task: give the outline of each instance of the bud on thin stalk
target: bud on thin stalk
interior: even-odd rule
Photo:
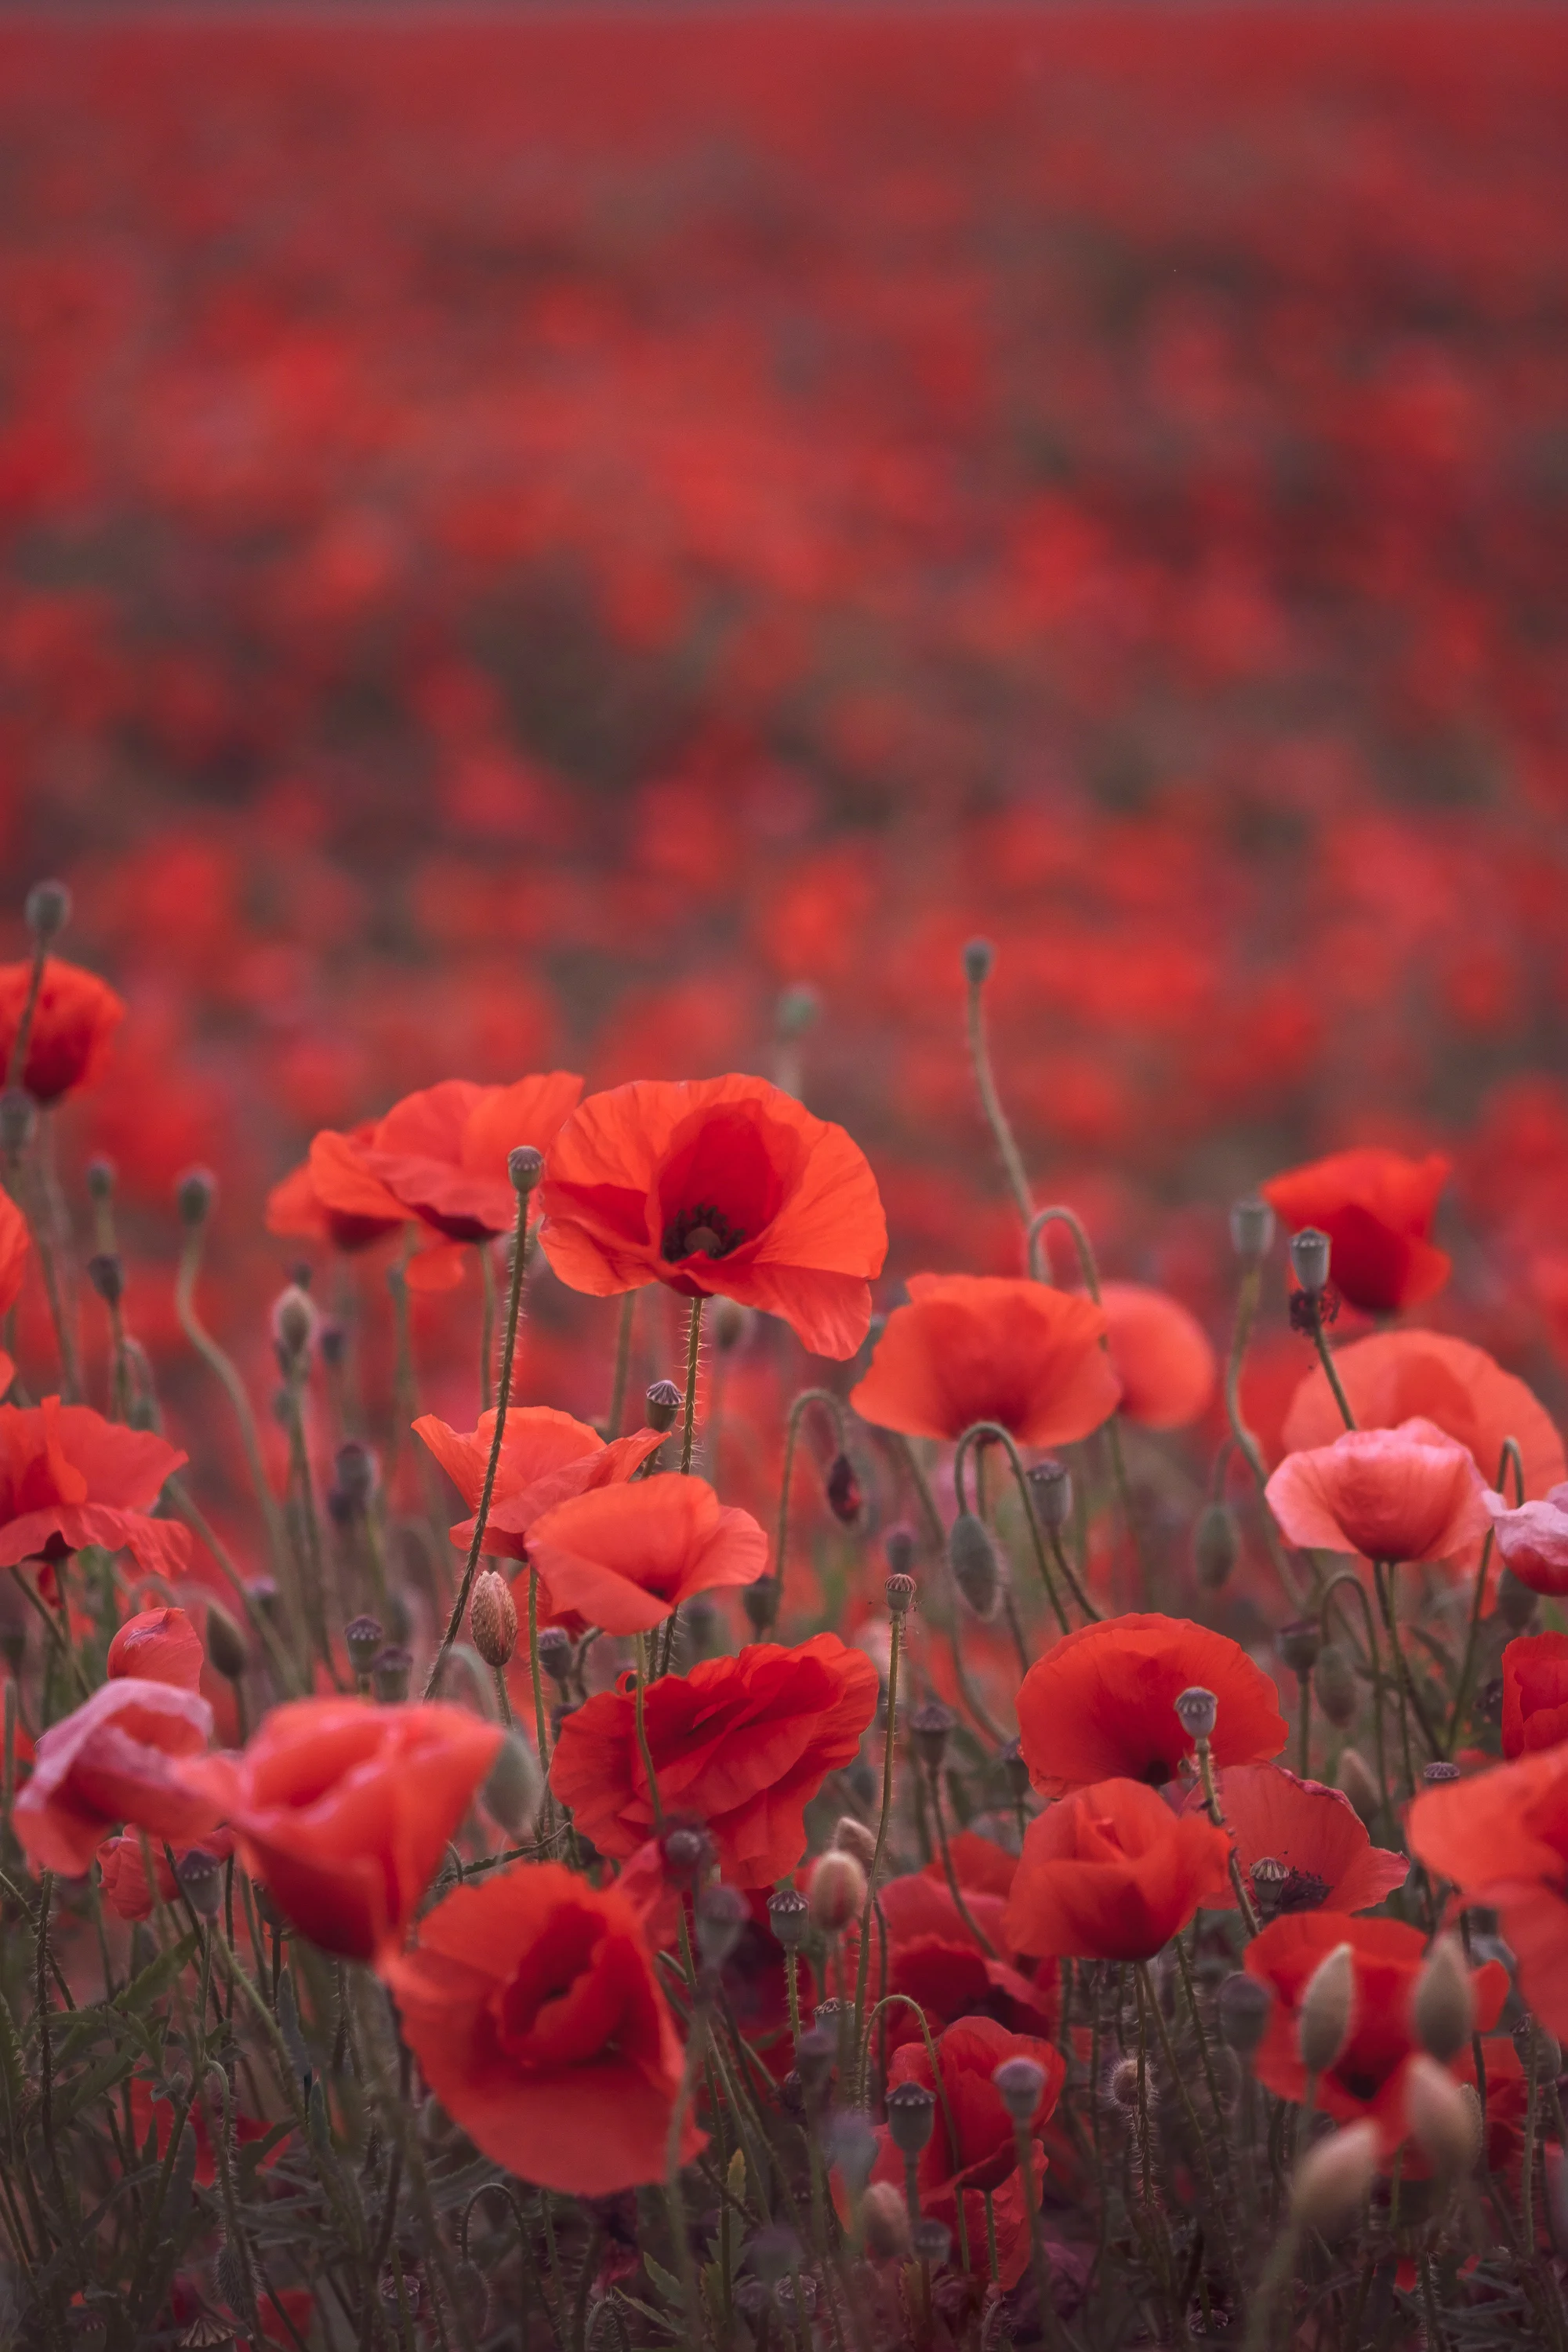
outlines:
[[[1356,1994],[1356,1980],[1353,1948],[1344,1941],[1333,1948],[1317,1967],[1303,1990],[1298,2018],[1298,2044],[1300,2059],[1310,2077],[1320,2075],[1333,2066],[1352,2038]]]
[[[1378,2126],[1364,2119],[1334,2133],[1310,2148],[1297,2169],[1291,2190],[1291,2217],[1299,2224],[1330,2240],[1342,2233],[1353,2221],[1369,2192],[1378,2167],[1380,2149]]]
[[[1445,2066],[1468,2046],[1474,2029],[1474,2000],[1469,1972],[1460,1943],[1452,1934],[1443,1934],[1434,1943],[1412,1994],[1411,2022],[1415,2038],[1424,2052]]]

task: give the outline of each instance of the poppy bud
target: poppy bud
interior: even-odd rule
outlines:
[[[1303,1990],[1298,2016],[1298,2052],[1309,2075],[1319,2075],[1333,2066],[1349,2042],[1352,2028],[1356,1985],[1353,1948],[1343,1941],[1329,1952],[1313,1971]]]
[[[292,1283],[278,1297],[272,1310],[272,1335],[279,1363],[286,1373],[306,1357],[313,1340],[318,1314],[305,1289]]]
[[[778,1888],[769,1898],[767,1906],[771,1926],[776,1939],[786,1952],[798,1951],[804,1942],[809,1922],[809,1906],[806,1897],[792,1885]]]
[[[1539,1596],[1521,1581],[1510,1568],[1504,1566],[1499,1575],[1495,1593],[1496,1609],[1510,1629],[1516,1633],[1523,1631],[1536,1615]]]
[[[99,1156],[89,1160],[85,1171],[86,1182],[89,1199],[96,1204],[105,1203],[113,1197],[116,1173],[114,1163],[106,1157]]]
[[[874,2261],[907,2260],[911,2249],[910,2229],[906,2199],[890,2181],[872,2182],[866,2189],[860,2209],[860,2224],[867,2253]]]
[[[1447,1759],[1431,1759],[1422,1766],[1423,1785],[1431,1786],[1442,1785],[1458,1780],[1462,1776],[1458,1765]]]
[[[1005,2061],[994,2069],[992,2079],[1006,2112],[1015,2123],[1027,2124],[1032,2121],[1045,2087],[1046,2074],[1037,2063],[1026,2057],[1020,2056]]]
[[[916,1585],[914,1578],[910,1575],[895,1573],[887,1578],[885,1587],[886,1602],[890,1616],[900,1619],[906,1615],[915,1598]]]
[[[861,1914],[867,1895],[867,1879],[861,1864],[850,1853],[833,1849],[820,1856],[811,1876],[809,1904],[812,1925],[825,1936],[840,1936]]]
[[[513,1729],[507,1730],[479,1795],[485,1810],[503,1831],[511,1835],[519,1836],[537,1814],[542,1791],[540,1770],[532,1748]]]
[[[978,1619],[988,1620],[996,1611],[1003,1573],[997,1549],[986,1526],[974,1513],[965,1511],[956,1518],[948,1538],[948,1560],[955,1583],[969,1609]]]
[[[1184,1731],[1196,1742],[1212,1738],[1217,1717],[1217,1699],[1215,1694],[1199,1685],[1193,1685],[1180,1693],[1173,1703],[1173,1708]]]
[[[764,1634],[771,1629],[777,1616],[781,1594],[780,1580],[776,1575],[762,1575],[742,1589],[742,1604],[749,1621],[757,1634]]]
[[[910,2248],[913,2257],[932,2268],[940,2268],[948,2259],[952,2245],[952,2232],[945,2222],[934,2216],[926,2215],[914,2224],[910,2232]]]
[[[852,2198],[864,2196],[878,2151],[878,2140],[869,2117],[860,2109],[839,2110],[829,2121],[826,2136],[828,2159],[840,2173]]]
[[[1322,1714],[1334,1727],[1344,1729],[1354,1720],[1360,1707],[1360,1695],[1354,1671],[1344,1651],[1334,1643],[1323,1645],[1313,1671],[1313,1687]]]
[[[1436,2058],[1418,2053],[1409,2060],[1404,2078],[1405,2118],[1411,2136],[1440,2180],[1450,2181],[1470,2171],[1480,2150],[1479,2105],[1466,2098],[1465,2089]]]
[[[1469,1974],[1461,1947],[1451,1934],[1439,1935],[1432,1946],[1412,1994],[1411,2028],[1420,2047],[1445,2066],[1469,2044],[1474,2027],[1474,2003]]]
[[[1223,2042],[1243,2058],[1249,2058],[1260,2042],[1267,2027],[1272,2005],[1271,1990],[1259,1979],[1239,1969],[1224,1979],[1217,1998],[1217,2012]]]
[[[28,891],[25,906],[26,926],[40,944],[46,944],[63,929],[70,919],[72,901],[68,887],[61,881],[50,879],[36,883]]]
[[[847,1814],[841,1817],[836,1826],[831,1843],[831,1849],[852,1856],[865,1871],[869,1871],[876,1853],[876,1838],[869,1827],[854,1815]]]
[[[807,2095],[818,2095],[826,2089],[838,2053],[837,2021],[842,2004],[826,2000],[817,2004],[813,2025],[802,2034],[795,2052],[797,2075]]]
[[[715,1858],[714,1843],[704,1823],[689,1819],[667,1823],[659,1841],[661,1857],[668,1875],[680,1885],[693,1885],[708,1873]]]
[[[493,1669],[502,1669],[516,1652],[518,1622],[515,1604],[506,1579],[494,1570],[481,1570],[474,1584],[470,1604],[470,1628],[475,1647],[483,1662]]]
[[[22,1087],[8,1087],[0,1092],[0,1147],[13,1158],[19,1156],[30,1144],[37,1122],[37,1108],[31,1096]]]
[[[1223,1500],[1207,1503],[1194,1523],[1193,1541],[1194,1573],[1199,1587],[1216,1591],[1226,1584],[1237,1565],[1240,1549],[1239,1532],[1234,1512]]]
[[[1321,1628],[1315,1617],[1292,1622],[1281,1628],[1277,1637],[1277,1643],[1282,1662],[1300,1677],[1310,1673],[1320,1654],[1321,1644]]]
[[[1275,1213],[1270,1204],[1261,1197],[1252,1196],[1235,1202],[1230,1212],[1230,1230],[1233,1248],[1237,1255],[1245,1260],[1258,1260],[1267,1255],[1272,1245],[1276,1226]]]
[[[363,1441],[350,1438],[338,1448],[334,1460],[335,1482],[340,1491],[355,1509],[363,1510],[375,1494],[379,1481],[379,1463],[374,1450]]]
[[[863,1507],[863,1496],[854,1466],[847,1454],[840,1452],[834,1458],[829,1467],[825,1485],[826,1498],[833,1514],[843,1525],[853,1525],[858,1521]]]
[[[886,2098],[887,2118],[893,2144],[905,2158],[918,2158],[932,2137],[935,2100],[932,2090],[911,2080],[894,2086]]]
[[[965,977],[971,986],[979,987],[987,980],[994,965],[995,950],[992,942],[984,938],[975,937],[967,942],[963,950],[963,962]]]
[[[88,1260],[86,1271],[92,1288],[103,1302],[110,1307],[119,1306],[123,1294],[123,1267],[119,1254],[111,1252],[99,1252]]]
[[[198,1917],[210,1920],[216,1917],[221,1904],[224,1864],[206,1849],[196,1847],[180,1858],[175,1866],[175,1873],[180,1888]]]
[[[1300,1289],[1310,1298],[1321,1295],[1328,1284],[1331,1260],[1331,1240],[1327,1234],[1314,1227],[1306,1227],[1292,1236],[1289,1246],[1291,1264]]]
[[[1028,1795],[1032,1784],[1028,1765],[1023,1755],[1020,1739],[1015,1738],[1002,1749],[1000,1758],[1010,1795],[1016,1801]]]
[[[1298,2167],[1291,2189],[1291,2215],[1300,2225],[1331,2239],[1339,2234],[1354,2220],[1372,2185],[1379,2162],[1380,2137],[1377,2125],[1363,2119],[1314,2144]]]
[[[553,1626],[542,1629],[537,1637],[538,1653],[541,1664],[561,1689],[566,1688],[573,1669],[573,1643],[564,1627]]]
[[[753,1310],[735,1300],[721,1297],[712,1301],[710,1314],[710,1329],[714,1345],[721,1353],[731,1353],[740,1347],[749,1335],[754,1320]]]
[[[1365,1761],[1354,1748],[1347,1748],[1340,1755],[1337,1778],[1340,1790],[1348,1799],[1363,1822],[1370,1825],[1382,1809],[1383,1799],[1378,1785]]]
[[[1060,1530],[1070,1520],[1073,1506],[1072,1475],[1064,1464],[1053,1457],[1047,1457],[1033,1466],[1026,1475],[1037,1517],[1047,1530]]]
[[[694,1921],[700,1955],[706,1968],[720,1969],[737,1945],[749,1918],[749,1909],[743,1895],[734,1887],[719,1883],[703,1888],[694,1904]]]
[[[516,1192],[523,1196],[531,1194],[537,1186],[543,1172],[544,1161],[542,1153],[533,1147],[517,1146],[509,1152],[507,1161],[508,1176]]]
[[[922,1705],[909,1718],[910,1734],[917,1757],[932,1773],[940,1769],[944,1759],[949,1739],[956,1723],[954,1712],[941,1702],[934,1700]]]
[[[389,1645],[379,1653],[373,1664],[372,1677],[375,1698],[381,1704],[396,1704],[407,1700],[413,1661],[411,1652],[400,1645]]]
[[[645,1417],[647,1427],[666,1432],[672,1427],[683,1402],[682,1392],[673,1381],[662,1379],[652,1383],[645,1393]]]
[[[205,1643],[208,1657],[215,1669],[228,1681],[237,1682],[244,1675],[249,1664],[249,1650],[245,1635],[231,1615],[215,1601],[209,1601],[206,1607]]]
[[[344,1627],[344,1638],[351,1665],[356,1675],[362,1677],[369,1675],[384,1645],[384,1629],[380,1622],[372,1616],[365,1614],[355,1617]]]
[[[211,1213],[216,1196],[216,1180],[207,1169],[196,1168],[186,1171],[178,1181],[176,1191],[176,1203],[182,1223],[188,1228],[199,1228]],[[5,1099],[0,1097],[0,1109]]]

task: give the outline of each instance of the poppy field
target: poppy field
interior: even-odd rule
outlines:
[[[1196,8],[10,17],[0,32],[0,2352],[1008,2352],[1568,2351],[1568,26],[1549,12]]]

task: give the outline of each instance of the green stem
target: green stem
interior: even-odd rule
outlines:
[[[1038,1520],[1026,1473],[1011,1433],[999,1423],[984,1422],[973,1424],[959,1436],[953,1465],[955,1497],[960,1514],[966,1508],[964,1479],[965,1460],[970,1448],[987,1442],[1000,1444],[1005,1451],[1025,1515],[1041,1579],[1062,1633],[1069,1632],[1068,1621],[1049,1567],[1044,1534]],[[979,1471],[977,1455],[976,1478],[978,1487]]]
[[[1393,1808],[1387,1776],[1383,1698],[1383,1678],[1375,1618],[1360,1573],[1348,1569],[1338,1571],[1325,1586],[1320,1605],[1320,1620],[1325,1643],[1331,1639],[1330,1607],[1342,1589],[1351,1589],[1361,1604],[1365,1624],[1373,1696],[1373,1720],[1377,1778],[1384,1811],[1392,1815]]]
[[[1446,1742],[1446,1753],[1452,1758],[1472,1685],[1488,1574],[1496,1530],[1489,1528],[1478,1570],[1468,1628],[1466,1644]],[[1522,1507],[1526,1497],[1522,1457],[1517,1441],[1510,1436],[1503,1439],[1496,1484],[1498,1492],[1506,1495],[1506,1479],[1510,1464],[1514,1474],[1516,1507]]]
[[[941,1792],[939,1770],[931,1766],[928,1776],[941,1858],[949,1892],[960,1917],[977,1943],[992,1959],[997,1958],[996,1948],[973,1918],[965,1901],[952,1860]]]
[[[839,1450],[843,1451],[845,1436],[842,1402],[834,1392],[816,1386],[802,1391],[793,1401],[786,1421],[773,1573],[782,1580],[784,1569],[793,1465],[800,1424],[806,1408],[815,1403],[822,1406],[833,1416]]]
[[[637,1658],[637,1675],[634,1697],[636,1737],[647,1780],[655,1834],[662,1830],[663,1815],[654,1765],[647,1735],[645,1713],[645,1690],[649,1678],[647,1644],[646,1635],[639,1631],[635,1636]]]
[[[869,2054],[869,2036],[865,2031],[865,2006],[870,1955],[870,1927],[878,1875],[883,1855],[892,1808],[896,1748],[898,1682],[903,1626],[901,1612],[891,1616],[881,1800],[876,1841],[867,1877],[867,1890],[862,1910],[857,1970],[854,2023],[856,2049],[859,2053],[858,2071],[863,2105]]]
[[[1340,1378],[1332,1351],[1324,1328],[1320,1303],[1315,1300],[1312,1319],[1313,1335],[1316,1349],[1347,1431],[1354,1431],[1357,1425]]]
[[[680,1468],[682,1475],[690,1474],[693,1453],[697,1389],[704,1297],[700,1294],[692,1299],[689,1312]]]
[[[1260,1293],[1262,1268],[1258,1261],[1247,1265],[1240,1283],[1224,1386],[1227,1419],[1235,1444],[1247,1463],[1261,1499],[1266,1494],[1268,1474],[1258,1439],[1243,1419],[1240,1400],[1240,1381]],[[1262,1516],[1266,1541],[1273,1565],[1297,1614],[1303,1606],[1303,1593],[1287,1559],[1271,1514],[1265,1500]]]
[[[248,1394],[234,1363],[203,1325],[195,1305],[195,1290],[202,1259],[205,1230],[205,1220],[189,1229],[176,1276],[174,1296],[177,1318],[188,1339],[223,1385],[237,1421],[250,1475],[265,1521],[274,1562],[280,1565],[285,1549],[280,1515],[265,1470],[258,1428]]]
[[[1036,1281],[1049,1285],[1051,1277],[1044,1244],[1045,1229],[1052,1223],[1064,1223],[1071,1235],[1088,1294],[1097,1305],[1101,1301],[1097,1261],[1086,1230],[1074,1211],[1063,1204],[1053,1204],[1039,1211],[1028,1223],[1026,1243],[1030,1276]]]
[[[481,1282],[480,1392],[481,1412],[489,1410],[491,1403],[491,1381],[497,1297],[494,1265],[489,1241],[480,1241],[474,1245],[479,1261]]]
[[[984,981],[972,978],[968,981],[967,1029],[970,1056],[984,1111],[999,1152],[1008,1185],[1026,1229],[1031,1225],[1033,1206],[1023,1161],[995,1086],[988,1047],[983,1002]]]
[[[632,1288],[624,1295],[619,1314],[611,1399],[604,1433],[612,1442],[620,1433],[629,1377],[637,1290]]]

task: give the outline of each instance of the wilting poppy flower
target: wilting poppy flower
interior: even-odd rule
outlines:
[[[1489,1523],[1483,1482],[1468,1450],[1430,1422],[1415,1418],[1391,1428],[1344,1431],[1328,1446],[1290,1454],[1268,1479],[1266,1497],[1288,1542],[1305,1548],[1356,1554],[1367,1559],[1415,1562],[1456,1558],[1485,1533]]]
[[[1451,1163],[1436,1154],[1416,1162],[1386,1149],[1364,1148],[1341,1152],[1277,1176],[1258,1188],[1291,1232],[1314,1226],[1331,1236],[1332,1279],[1349,1303],[1372,1312],[1396,1311],[1428,1299],[1444,1286],[1452,1261],[1429,1241],[1433,1214]]]
[[[1060,2053],[1047,2039],[1012,2032],[988,2017],[971,2017],[949,2025],[936,2043],[936,2071],[921,2039],[897,2050],[889,2070],[889,2090],[911,2082],[938,2093],[931,2136],[917,2162],[921,2213],[943,2221],[953,2233],[952,2259],[960,2259],[959,2199],[972,2273],[989,2276],[986,2195],[990,2194],[1000,2282],[1005,2289],[1016,2284],[1030,2260],[1029,2200],[1037,2201],[1047,2160],[1038,2135],[1055,2109],[1066,2071]],[[1018,2057],[1033,2062],[1045,2075],[1039,2100],[1028,2126],[1030,2175],[1026,2184],[1020,2176],[1016,2129],[992,2078],[1000,2064]],[[905,2186],[905,2163],[886,2123],[877,2128],[878,2153],[870,2179]]]
[[[721,1296],[782,1317],[813,1353],[846,1359],[862,1343],[870,1319],[869,1281],[881,1271],[888,1235],[876,1181],[863,1154],[844,1129],[814,1118],[792,1097],[758,1077],[733,1076],[696,1083],[638,1081],[588,1097],[560,1129],[540,1189],[542,1244],[559,1278],[577,1290],[607,1297],[658,1279],[685,1297]]]
[[[200,1639],[186,1612],[176,1606],[141,1612],[121,1624],[109,1645],[106,1672],[110,1679],[130,1675],[197,1690],[205,1654]]]
[[[1217,1776],[1222,1810],[1259,1915],[1266,1918],[1303,1910],[1352,1912],[1372,1908],[1405,1882],[1410,1866],[1405,1855],[1373,1846],[1367,1830],[1343,1792],[1293,1774],[1280,1766],[1267,1763],[1228,1767]],[[1286,1875],[1253,1878],[1259,1864],[1281,1865]],[[1186,1810],[1195,1811],[1203,1802],[1203,1791],[1195,1787],[1186,1801]]]
[[[126,1012],[124,1002],[96,974],[51,956],[46,961],[19,1082],[38,1103],[47,1105],[98,1078],[108,1060],[114,1034]],[[31,986],[31,961],[0,966],[0,1071],[7,1070]]]
[[[535,1520],[569,1497],[626,1481],[664,1441],[662,1433],[648,1427],[608,1444],[590,1425],[552,1407],[509,1408],[486,1531],[486,1550],[499,1556],[526,1559],[526,1538]],[[479,1502],[497,1417],[493,1410],[482,1414],[473,1433],[458,1433],[433,1415],[421,1416],[412,1425],[473,1511]],[[452,1528],[453,1543],[465,1547],[472,1540],[473,1518]]]
[[[1359,1429],[1391,1428],[1415,1418],[1430,1422],[1468,1449],[1488,1485],[1498,1479],[1503,1441],[1511,1435],[1521,1447],[1526,1496],[1541,1496],[1568,1476],[1562,1442],[1547,1411],[1522,1381],[1505,1371],[1485,1349],[1446,1334],[1415,1329],[1377,1333],[1335,1350],[1335,1367]],[[1321,1366],[1315,1366],[1300,1385],[1282,1423],[1285,1449],[1298,1453],[1331,1444],[1344,1433],[1343,1420]]]
[[[1553,1596],[1568,1594],[1568,1482],[1551,1488],[1546,1496],[1510,1509],[1502,1496],[1489,1488],[1483,1498],[1492,1521],[1497,1550],[1502,1561],[1519,1581],[1538,1593]]]
[[[1201,1814],[1174,1812],[1155,1790],[1138,1781],[1115,1777],[1079,1789],[1048,1806],[1029,1823],[1005,1915],[1006,1939],[1014,1949],[1035,1956],[1126,1960],[1150,1958],[1205,1905],[1223,1906],[1228,1899],[1229,1843],[1225,1832]]]
[[[96,1850],[103,1899],[117,1916],[129,1921],[144,1920],[152,1915],[154,1898],[145,1873],[142,1842],[139,1836],[119,1835],[106,1840]],[[188,1853],[198,1849],[224,1861],[235,1851],[235,1832],[225,1825],[207,1828],[198,1838],[170,1842],[176,1862],[183,1862]],[[158,1897],[169,1905],[176,1897],[176,1882],[163,1851],[164,1841],[149,1842]]]
[[[111,1551],[128,1548],[144,1570],[174,1577],[183,1573],[189,1560],[189,1534],[182,1524],[149,1517],[166,1479],[186,1463],[187,1455],[154,1434],[110,1423],[88,1406],[63,1405],[57,1395],[34,1407],[0,1406],[0,1568],[37,1557],[54,1559],[92,1544]]]
[[[20,1296],[31,1239],[26,1218],[9,1194],[0,1192],[0,1318],[8,1313]],[[9,1388],[16,1368],[13,1360],[4,1349],[0,1349],[0,1396]]]
[[[1516,1760],[1419,1794],[1406,1813],[1406,1836],[1412,1851],[1432,1874],[1453,1884],[1467,1902],[1497,1910],[1501,1935],[1517,1958],[1521,1996],[1543,2024],[1559,2036],[1568,2035],[1568,1747],[1567,1743],[1523,1754]]]
[[[868,1370],[850,1393],[850,1402],[865,1421],[908,1434],[953,1439],[976,1422],[997,1422],[1022,1445],[1048,1445],[1073,1442],[1101,1425],[1117,1408],[1121,1388],[1106,1349],[1107,1315],[1088,1297],[1024,1279],[920,1274],[909,1278],[910,1303],[894,1310],[877,1343]]]
[[[1152,1613],[1125,1615],[1085,1626],[1060,1639],[1027,1671],[1016,1697],[1020,1743],[1034,1785],[1043,1795],[1057,1796],[1093,1781],[1126,1776],[1155,1788],[1174,1778],[1195,1747],[1174,1713],[1174,1700],[1186,1689],[1198,1685],[1215,1694],[1218,1712],[1210,1748],[1218,1765],[1266,1760],[1279,1753],[1289,1735],[1273,1680],[1231,1638],[1183,1619]]]
[[[1410,2020],[1411,1999],[1426,1957],[1426,1938],[1419,1929],[1394,1920],[1320,1910],[1277,1918],[1251,1941],[1245,1955],[1245,1969],[1275,1994],[1266,2032],[1253,2061],[1257,2078],[1281,2098],[1300,2103],[1306,2097],[1307,2075],[1299,2047],[1300,2003],[1308,1984],[1320,1964],[1342,1942],[1352,1945],[1354,1988],[1349,2039],[1339,2058],[1317,2081],[1317,2107],[1342,2124],[1369,2117],[1379,2126],[1385,2154],[1391,2155],[1405,2138],[1405,2075],[1416,2046]],[[1508,1971],[1495,1959],[1471,1971],[1477,2032],[1487,2033],[1495,2025],[1509,1990]]]
[[[647,1632],[697,1592],[752,1583],[767,1568],[768,1538],[750,1513],[721,1505],[711,1486],[694,1476],[662,1475],[599,1488],[558,1504],[532,1524],[528,1538],[528,1559],[542,1580],[541,1605],[554,1622],[567,1618],[616,1635]]]
[[[125,1822],[157,1840],[198,1841],[218,1817],[218,1809],[205,1792],[184,1778],[180,1760],[199,1757],[212,1735],[212,1709],[196,1693],[169,1684],[125,1677],[107,1682],[76,1710],[39,1735],[33,1774],[14,1801],[13,1819],[18,1840],[39,1866],[75,1876],[86,1872],[107,1832]]]
[[[515,1868],[450,1894],[420,1922],[416,1948],[380,1963],[401,2014],[404,2033],[433,2093],[484,2154],[529,2182],[569,2196],[601,2197],[665,2179],[668,2135],[683,2071],[681,2047],[635,1911],[615,1888],[599,1889],[556,1863]],[[689,2163],[706,2142],[687,2115],[679,2159]]]
[[[1503,1756],[1510,1760],[1530,1751],[1555,1747],[1568,1739],[1568,1633],[1547,1632],[1510,1641],[1503,1650],[1501,1737]]]
[[[345,1135],[325,1129],[314,1139],[310,1158],[273,1187],[267,1197],[265,1229],[275,1235],[325,1240],[340,1251],[352,1252],[367,1246],[408,1223],[408,1212],[363,1165],[362,1154],[375,1136],[376,1122],[366,1121]],[[360,1201],[358,1208],[342,1205],[352,1199]]]
[[[445,1850],[492,1763],[502,1736],[500,1727],[453,1706],[433,1703],[382,1707],[353,1698],[307,1698],[272,1709],[240,1756],[211,1758],[187,1770],[187,1784],[205,1792],[237,1832],[246,1868],[263,1882],[292,1925],[324,1950],[365,1960],[400,1941]]]
[[[685,1675],[665,1675],[647,1685],[644,1725],[664,1813],[701,1820],[713,1836],[723,1875],[743,1889],[772,1883],[795,1868],[805,1845],[804,1810],[828,1773],[852,1761],[875,1710],[879,1683],[871,1660],[824,1633],[793,1648],[763,1643],[698,1664]],[[601,1852],[620,1859],[633,1854],[649,1835],[655,1815],[637,1738],[634,1696],[628,1688],[597,1694],[563,1722],[551,1772],[551,1788]]]
[[[1218,1370],[1214,1349],[1197,1319],[1177,1300],[1155,1287],[1127,1282],[1102,1283],[1100,1298],[1106,1318],[1110,1364],[1121,1386],[1121,1411],[1127,1419],[1155,1430],[1181,1427],[1200,1418],[1214,1394]]]

